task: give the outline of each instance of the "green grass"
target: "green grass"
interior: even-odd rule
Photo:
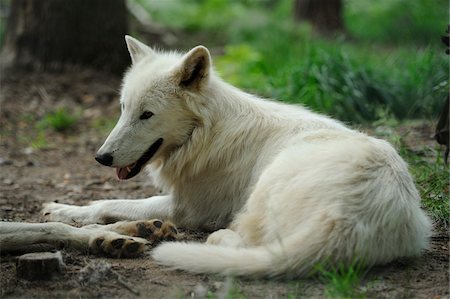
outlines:
[[[49,147],[49,143],[46,137],[45,132],[41,131],[39,131],[34,138],[33,137],[29,143],[29,145],[34,149],[42,149],[47,148]]]
[[[401,49],[388,51],[382,48],[368,47],[341,42],[312,39],[297,31],[292,33],[289,39],[278,34],[268,33],[269,37],[265,38],[271,46],[241,44],[225,47],[225,54],[216,59],[216,66],[225,79],[238,86],[265,96],[292,103],[301,103],[317,111],[326,113],[345,121],[367,122],[377,119],[377,110],[387,110],[399,119],[410,118],[431,117],[437,114],[448,89],[447,59],[443,54],[437,54],[431,49],[415,50]]]
[[[45,131],[41,130],[40,130],[31,136],[29,135],[20,135],[17,137],[19,142],[26,147],[31,147],[31,148],[36,150],[45,149],[50,147],[50,144],[47,138]]]
[[[359,262],[356,261],[347,266],[341,264],[336,267],[326,267],[322,264],[317,264],[316,269],[319,279],[325,286],[325,296],[328,298],[365,298],[364,292],[359,288],[361,284],[364,273],[364,269]]]
[[[32,114],[27,113],[21,115],[19,123],[21,127],[27,127],[33,130],[24,134],[19,134],[17,137],[20,143],[28,147],[35,149],[45,149],[53,146],[49,138],[49,134],[53,131],[66,134],[73,130],[79,119],[79,113],[73,114],[67,108],[61,107],[52,112],[46,113],[43,117],[39,118]]]
[[[450,216],[449,185],[449,179],[450,175],[448,166],[443,163],[442,152],[438,151],[436,156],[436,160],[431,162],[429,160],[417,155],[409,153],[405,156],[410,166],[410,170],[415,180],[422,198],[422,204],[434,221],[439,225],[448,228],[449,224]],[[433,149],[429,149],[430,151],[434,151]]]
[[[48,129],[52,129],[59,132],[64,132],[69,130],[73,128],[77,121],[78,117],[69,112],[67,108],[63,107],[56,110],[45,115],[38,123],[38,128],[42,130]]]

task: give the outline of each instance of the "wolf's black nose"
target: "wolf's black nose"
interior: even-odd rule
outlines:
[[[99,162],[101,164],[107,166],[111,166],[113,161],[113,156],[111,154],[107,153],[105,154],[100,154],[102,155],[97,154],[95,158],[95,160]]]

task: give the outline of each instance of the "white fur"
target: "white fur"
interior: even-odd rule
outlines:
[[[67,222],[73,217],[99,223],[106,217],[113,216],[129,220],[154,217],[169,218],[178,226],[189,228],[207,227],[219,228],[229,225],[229,229],[213,233],[206,244],[180,243],[165,243],[155,249],[152,255],[158,263],[195,272],[215,272],[224,274],[269,276],[290,273],[305,276],[316,262],[350,263],[358,259],[369,265],[382,264],[399,257],[418,255],[427,245],[431,228],[430,221],[420,207],[420,198],[406,165],[390,144],[350,129],[339,122],[301,107],[268,101],[246,93],[223,82],[212,69],[209,53],[205,47],[196,47],[185,55],[174,53],[159,53],[128,36],[127,43],[134,63],[124,78],[121,101],[124,107],[120,120],[98,153],[114,153],[113,166],[124,166],[136,161],[154,140],[163,137],[164,143],[146,167],[154,183],[169,195],[163,198],[142,200],[140,205],[132,201],[100,201],[86,207],[62,205],[45,208],[50,219]],[[149,120],[138,120],[143,110],[155,112]]]

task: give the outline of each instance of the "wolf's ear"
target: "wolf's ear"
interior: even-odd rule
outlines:
[[[131,57],[132,63],[135,64],[142,59],[142,58],[147,56],[157,54],[151,48],[143,43],[132,37],[126,34],[125,38],[126,44]]]
[[[197,46],[184,55],[181,65],[176,71],[176,77],[180,85],[184,87],[193,89],[197,89],[201,88],[202,84],[206,81],[209,75],[211,66],[211,59],[210,54],[207,48],[203,46]]]

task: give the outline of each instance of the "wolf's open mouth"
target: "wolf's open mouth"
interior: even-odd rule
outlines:
[[[160,138],[155,142],[154,142],[142,156],[135,162],[127,166],[123,167],[116,167],[116,172],[119,179],[124,180],[129,179],[133,177],[139,173],[144,165],[152,158],[162,144],[163,140],[164,139]]]

